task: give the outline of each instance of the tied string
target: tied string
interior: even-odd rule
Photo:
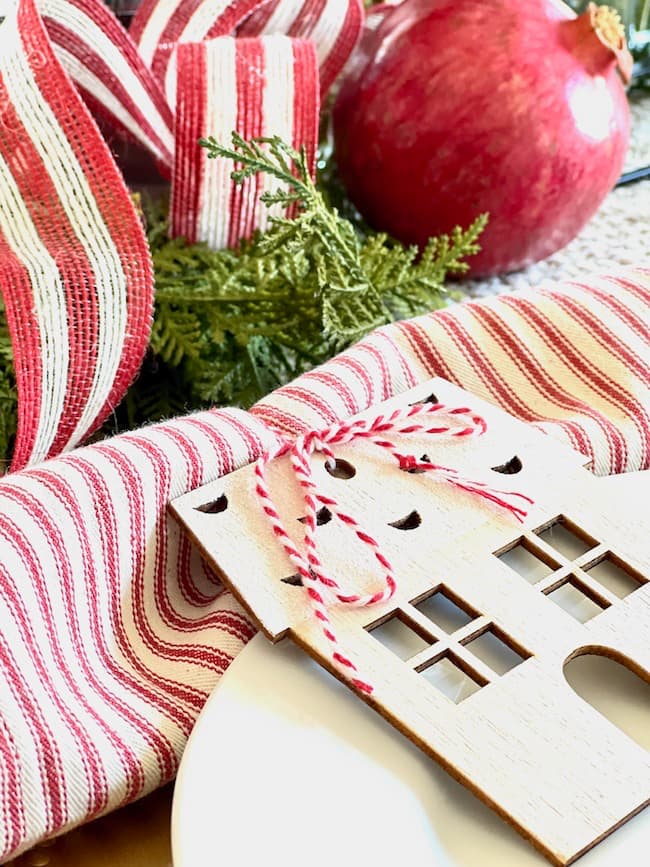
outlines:
[[[442,403],[414,405],[371,420],[358,419],[337,424],[323,431],[309,431],[293,441],[284,440],[275,451],[263,454],[255,464],[256,492],[273,532],[300,576],[309,598],[314,615],[331,647],[331,659],[334,666],[361,692],[371,695],[373,686],[359,677],[357,668],[340,646],[328,613],[328,608],[335,603],[360,607],[382,604],[393,596],[397,586],[393,568],[375,539],[363,529],[355,517],[341,510],[336,499],[320,492],[312,476],[311,455],[321,452],[326,458],[326,465],[331,469],[337,464],[332,447],[358,440],[366,440],[391,453],[401,470],[413,472],[429,472],[436,478],[464,491],[474,494],[510,512],[517,520],[522,521],[527,513],[522,503],[531,504],[532,500],[520,492],[495,490],[484,483],[462,478],[455,469],[433,463],[425,456],[418,460],[414,455],[401,453],[386,434],[405,435],[420,434],[458,438],[484,434],[487,429],[486,421],[467,407],[447,408]],[[373,593],[361,594],[346,590],[327,572],[319,556],[316,543],[317,512],[325,506],[333,517],[349,528],[359,540],[371,550],[382,574],[380,589]],[[271,461],[288,454],[296,479],[302,490],[305,512],[304,553],[300,551],[289,535],[271,497],[266,478],[266,468]],[[443,415],[451,418],[448,423],[432,425],[430,421]]]

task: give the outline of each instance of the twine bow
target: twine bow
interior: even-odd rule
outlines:
[[[372,420],[358,419],[337,424],[322,431],[309,431],[293,441],[284,440],[275,451],[263,454],[255,465],[256,493],[272,529],[301,578],[308,595],[314,615],[331,647],[331,662],[358,690],[366,694],[373,693],[373,686],[359,677],[357,667],[341,648],[328,614],[328,608],[336,602],[357,607],[376,605],[387,601],[394,595],[397,585],[392,566],[375,539],[363,529],[355,517],[341,510],[336,499],[320,493],[312,475],[311,456],[318,451],[326,456],[326,464],[331,470],[336,464],[333,446],[364,439],[390,452],[401,470],[433,473],[437,479],[474,494],[508,511],[520,522],[527,513],[520,503],[532,504],[532,500],[520,492],[495,490],[484,483],[463,478],[452,468],[433,463],[425,456],[418,460],[414,455],[401,453],[386,434],[409,435],[417,433],[457,438],[483,434],[488,429],[485,420],[467,407],[448,408],[439,403],[414,405],[405,409],[397,409],[386,417],[381,415]],[[349,527],[359,540],[370,548],[383,574],[381,589],[366,595],[347,591],[327,572],[319,556],[316,543],[317,511],[325,506],[333,516]],[[276,508],[266,480],[266,468],[271,461],[288,454],[296,478],[302,490],[305,509],[304,554],[292,541]],[[451,423],[431,426],[431,417],[451,416]]]

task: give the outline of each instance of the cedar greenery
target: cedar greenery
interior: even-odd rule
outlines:
[[[230,148],[210,138],[201,142],[210,158],[228,158],[237,165],[232,177],[239,182],[261,171],[281,181],[281,188],[261,196],[267,206],[294,207],[296,218],[272,217],[269,229],[240,244],[239,249],[213,251],[206,246],[168,238],[166,207],[146,203],[145,207],[155,275],[155,311],[149,349],[141,373],[105,429],[110,433],[200,407],[225,404],[247,407],[276,387],[323,362],[379,325],[432,310],[446,303],[443,284],[447,274],[461,274],[468,268],[462,259],[478,250],[477,239],[487,220],[482,215],[466,231],[456,228],[451,235],[432,239],[420,256],[416,247],[405,247],[383,234],[363,229],[341,216],[311,178],[305,155],[295,151],[278,138],[244,140],[234,132]],[[15,394],[10,345],[5,331],[0,330],[0,402],[5,392],[8,403],[0,420],[0,455],[7,453],[15,428]]]

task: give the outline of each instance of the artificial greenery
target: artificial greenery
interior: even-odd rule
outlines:
[[[447,274],[461,274],[468,268],[462,259],[478,250],[477,239],[486,221],[480,216],[467,230],[455,229],[451,235],[432,239],[420,257],[416,247],[406,247],[377,232],[363,231],[341,216],[311,178],[304,154],[296,152],[277,138],[246,141],[235,134],[229,148],[211,138],[201,142],[210,158],[225,157],[237,163],[232,177],[239,182],[261,171],[281,181],[281,188],[262,197],[266,205],[295,208],[295,218],[272,217],[270,228],[234,250],[215,251],[202,244],[187,245],[182,239],[169,240],[164,212],[148,210],[149,238],[156,278],[156,303],[149,358],[118,415],[118,426],[130,426],[197,407],[220,404],[248,406],[268,392],[327,359],[378,326],[439,307],[446,302],[443,285]]]
[[[282,182],[278,190],[262,196],[268,207],[293,208],[295,218],[271,217],[270,228],[234,250],[211,250],[207,246],[168,238],[167,210],[164,204],[143,204],[155,276],[155,313],[149,348],[139,377],[104,428],[111,433],[200,407],[225,404],[247,407],[268,392],[327,359],[378,326],[434,309],[446,303],[443,283],[448,274],[460,275],[468,268],[462,259],[478,251],[477,239],[487,219],[480,216],[468,229],[432,239],[420,256],[416,247],[408,247],[344,218],[332,204],[339,194],[312,181],[305,157],[276,138],[245,141],[235,133],[230,148],[210,138],[202,142],[210,158],[223,157],[233,160],[237,167],[232,176],[239,182],[261,171]],[[8,454],[16,426],[16,394],[9,339],[0,310],[0,403],[0,456]]]

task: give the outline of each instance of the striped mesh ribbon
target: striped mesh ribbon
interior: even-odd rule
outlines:
[[[277,135],[297,149],[304,145],[313,171],[318,137],[318,72],[314,43],[283,36],[269,36],[254,39],[223,37],[202,43],[186,43],[178,46],[178,86],[176,120],[176,153],[171,202],[171,235],[185,237],[191,241],[205,241],[213,248],[235,246],[241,237],[250,237],[254,230],[266,228],[269,217],[279,212],[260,205],[259,196],[278,187],[280,182],[268,176],[257,175],[237,185],[231,180],[232,162],[222,158],[208,159],[205,150],[196,146],[197,139],[210,133],[220,142],[229,142],[231,130],[236,130],[245,138]]]
[[[173,160],[173,116],[163,92],[148,66],[144,63],[132,38],[103,0],[38,0],[38,7],[57,56],[77,87],[91,111],[118,132],[147,150],[155,157],[163,173],[169,176]]]
[[[124,394],[140,366],[149,335],[153,293],[150,257],[141,223],[114,162],[91,117],[55,55],[32,0],[11,0],[0,28],[0,285],[12,338],[19,399],[18,433],[13,461],[14,470],[72,447],[100,425]]]
[[[312,40],[316,46],[320,70],[321,92],[325,94],[346,62],[360,35],[363,24],[363,8],[361,0],[256,0],[149,0],[143,0],[133,19],[130,30],[144,60],[163,84],[169,103],[173,105],[176,80],[173,48],[178,43],[201,41],[231,34],[239,27],[241,36],[252,37],[277,34]]]
[[[113,438],[0,480],[0,858],[26,849],[29,845],[133,799],[172,777],[195,718],[221,674],[255,632],[249,618],[209,570],[166,512],[168,500],[252,460],[279,443],[273,428],[291,436],[331,424],[440,374],[589,455],[599,474],[650,467],[650,270],[636,269],[597,279],[465,304],[380,329],[335,359],[268,397],[247,414],[234,409],[204,412]]]

